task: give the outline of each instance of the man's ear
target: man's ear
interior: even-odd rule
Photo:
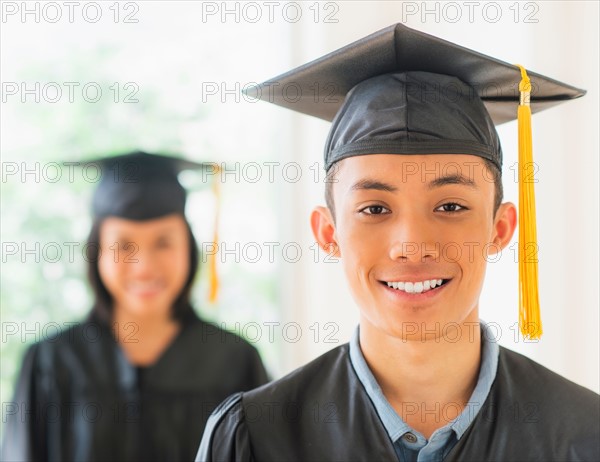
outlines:
[[[336,233],[335,224],[329,209],[327,207],[319,206],[311,212],[311,226],[315,239],[321,248],[331,256],[339,258],[341,254],[336,238]]]
[[[517,225],[517,211],[515,205],[512,203],[508,202],[500,205],[498,209],[494,220],[493,241],[497,246],[501,250],[507,247],[511,240]]]

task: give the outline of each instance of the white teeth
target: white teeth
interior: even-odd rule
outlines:
[[[422,293],[435,288],[442,285],[442,279],[433,279],[429,280],[414,282],[387,282],[387,286],[397,290],[401,290],[407,293]]]

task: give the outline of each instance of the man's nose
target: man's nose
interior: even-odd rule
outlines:
[[[434,261],[438,261],[440,254],[439,232],[436,231],[435,224],[429,220],[419,211],[404,211],[396,220],[393,230],[393,238],[389,250],[389,255],[392,260],[401,260],[413,262]]]

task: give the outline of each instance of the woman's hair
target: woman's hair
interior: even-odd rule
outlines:
[[[85,249],[88,268],[87,275],[94,294],[94,301],[92,313],[101,319],[108,322],[112,319],[113,299],[109,292],[106,288],[101,279],[98,266],[100,251],[100,230],[102,219],[97,219],[94,222],[87,240]],[[193,310],[190,301],[191,289],[198,270],[199,260],[199,254],[197,244],[189,223],[184,219],[189,237],[190,267],[189,274],[185,284],[179,295],[174,302],[172,308],[172,319],[182,321],[192,314]]]

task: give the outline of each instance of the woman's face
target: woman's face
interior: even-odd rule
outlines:
[[[186,223],[181,215],[174,214],[151,220],[137,221],[114,217],[105,218],[100,227],[100,255],[98,261],[100,278],[114,300],[114,310],[123,310],[136,317],[169,318],[173,303],[182,291],[190,272],[190,240]]]

